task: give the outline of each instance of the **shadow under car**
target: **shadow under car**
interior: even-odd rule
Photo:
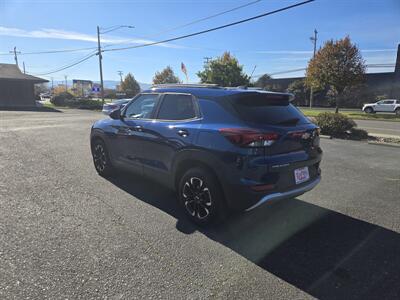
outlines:
[[[250,212],[236,215],[217,227],[209,228],[199,228],[188,221],[178,205],[173,192],[149,180],[125,173],[107,180],[136,198],[162,210],[177,219],[177,230],[189,234],[197,230],[201,232],[211,239],[231,249],[260,267],[313,296],[322,299],[400,299],[400,235],[394,231],[297,199],[289,199],[268,203]]]

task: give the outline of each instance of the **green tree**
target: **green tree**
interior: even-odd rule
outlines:
[[[222,56],[212,60],[204,66],[204,70],[197,73],[197,75],[200,79],[202,83],[210,83],[217,84],[221,86],[225,86],[232,87],[236,86],[249,85],[250,81],[250,77],[243,72],[243,66],[239,64],[238,60],[228,52],[224,52]]]
[[[168,66],[165,68],[160,72],[156,72],[154,77],[153,78],[153,84],[160,84],[177,83],[181,83],[181,81],[178,76],[176,76],[173,70],[170,66]]]
[[[128,73],[125,77],[123,81],[121,83],[121,90],[126,93],[127,96],[129,97],[133,97],[141,91],[140,86],[131,73]]]
[[[298,105],[307,105],[307,102],[308,88],[305,83],[306,82],[302,79],[298,79],[300,80],[296,80],[289,84],[288,89],[287,87],[287,92],[294,94],[295,98],[294,102]]]
[[[365,84],[360,84],[345,89],[345,90],[341,96],[341,102],[343,107],[354,107],[361,108],[365,102],[366,103],[374,102],[376,96],[374,92],[368,89],[368,86]],[[336,100],[338,96],[335,89],[329,89],[326,94],[326,98],[329,105],[336,105]]]
[[[312,87],[316,90],[327,88],[329,88],[333,91],[332,95],[335,95],[336,112],[338,112],[340,107],[345,99],[343,97],[346,90],[358,85],[364,81],[364,76],[366,68],[365,63],[357,46],[353,44],[348,36],[343,39],[335,41],[331,40],[326,42],[324,45],[309,62],[306,74],[306,82],[307,86]]]
[[[257,80],[254,85],[257,87],[264,89],[270,89],[271,83],[270,84],[272,77],[270,75],[266,74],[260,76]]]

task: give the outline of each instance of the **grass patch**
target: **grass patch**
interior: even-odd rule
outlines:
[[[341,112],[339,109],[339,112],[347,116],[352,119],[359,120],[380,120],[389,121],[400,122],[400,116],[398,116],[394,114],[367,114],[362,112],[346,111],[342,110]],[[306,116],[311,117],[315,117],[321,113],[326,112],[334,112],[334,109],[316,109],[300,108],[300,109]]]

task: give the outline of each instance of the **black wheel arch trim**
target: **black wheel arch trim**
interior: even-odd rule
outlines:
[[[221,178],[223,178],[223,168],[219,167],[221,164],[217,158],[213,155],[197,149],[186,149],[179,152],[175,158],[172,167],[171,171],[173,175],[173,188],[177,189],[177,185],[181,176],[182,176],[184,171],[190,168],[190,164],[194,167],[199,167],[203,166],[212,171],[217,178],[223,190],[224,188]]]

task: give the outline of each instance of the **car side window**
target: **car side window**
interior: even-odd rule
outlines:
[[[168,94],[164,96],[161,104],[157,118],[163,120],[183,120],[195,118],[196,114],[192,96],[183,94]]]
[[[386,100],[388,101],[384,101],[384,104],[392,104],[395,102],[391,100]]]
[[[127,107],[125,111],[124,116],[128,118],[148,119],[152,117],[152,114],[158,100],[158,94],[142,94],[130,103],[128,107]]]

